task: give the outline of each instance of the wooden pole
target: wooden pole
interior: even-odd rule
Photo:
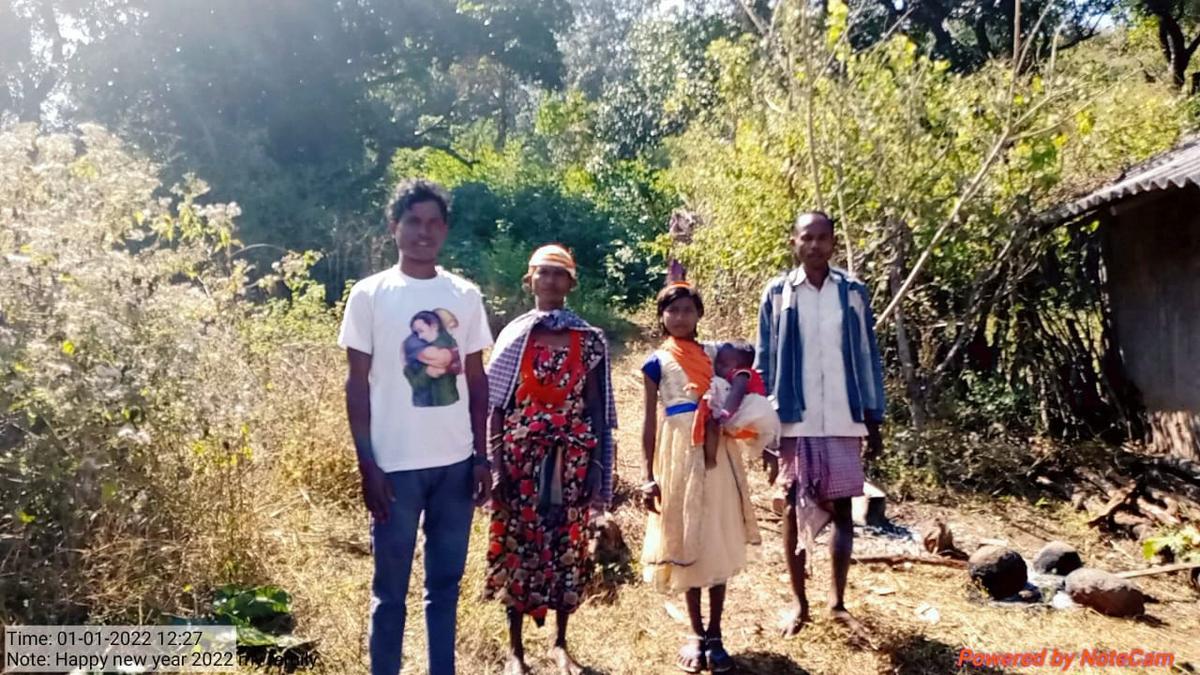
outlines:
[[[1120,572],[1116,573],[1116,576],[1127,579],[1188,570],[1193,569],[1200,568],[1200,561],[1187,563],[1178,563],[1149,568],[1145,569]]]
[[[964,569],[969,565],[966,561],[938,557],[903,554],[895,555],[882,555],[855,557],[851,561],[856,564],[863,564],[880,563],[894,565],[906,563],[923,564]]]

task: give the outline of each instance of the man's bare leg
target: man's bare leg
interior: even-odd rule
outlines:
[[[830,540],[830,552],[832,564],[832,580],[829,605],[833,612],[845,611],[844,596],[852,554],[854,533],[853,527],[851,498],[841,498],[833,501],[831,507],[833,531]]]
[[[783,522],[783,539],[784,553],[787,564],[790,582],[794,597],[794,605],[783,625],[782,633],[784,637],[792,637],[799,633],[810,620],[809,606],[806,596],[806,551],[797,552],[798,530],[795,506],[789,503],[785,511]]]
[[[829,606],[833,619],[851,631],[851,641],[865,647],[870,647],[870,638],[867,629],[845,608],[844,597],[852,555],[854,538],[851,499],[843,498],[832,501],[833,531],[830,541],[830,549],[832,565],[832,582],[830,591]]]

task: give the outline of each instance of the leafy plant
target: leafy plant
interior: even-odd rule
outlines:
[[[309,642],[290,634],[294,621],[292,617],[291,596],[285,591],[275,586],[248,587],[235,585],[227,585],[218,589],[213,600],[212,615],[216,622],[229,624],[237,627],[239,647],[271,647],[292,648]]]
[[[1184,563],[1200,562],[1200,531],[1193,523],[1180,527],[1166,530],[1159,534],[1144,540],[1142,550],[1143,555],[1148,561],[1160,556]]]

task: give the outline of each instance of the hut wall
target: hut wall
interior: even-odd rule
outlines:
[[[1160,451],[1200,460],[1200,189],[1192,188],[1162,193],[1118,207],[1107,224],[1106,260],[1118,338],[1127,372],[1142,393],[1150,424],[1150,444]]]

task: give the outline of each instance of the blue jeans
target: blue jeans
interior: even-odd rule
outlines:
[[[396,499],[391,503],[387,522],[372,522],[372,543],[375,564],[369,635],[369,649],[372,675],[397,675],[401,667],[403,638],[406,620],[406,600],[419,523],[424,512],[423,530],[425,537],[425,590],[424,599],[430,675],[446,675],[455,673],[455,646],[456,616],[460,581],[464,570],[473,511],[473,462],[469,459],[449,466],[387,473]]]

